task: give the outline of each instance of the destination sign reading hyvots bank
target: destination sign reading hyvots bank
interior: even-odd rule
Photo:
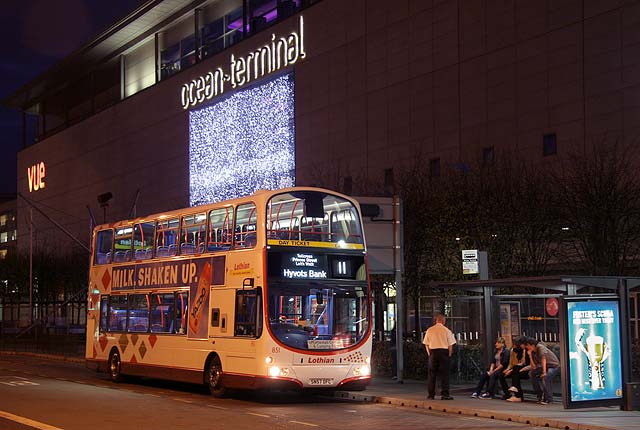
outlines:
[[[326,279],[328,276],[327,272],[326,257],[323,255],[317,255],[309,253],[297,253],[293,254],[284,254],[282,262],[282,276],[291,279]]]
[[[299,26],[297,31],[293,31],[289,35],[277,38],[275,34],[271,34],[271,42],[266,44],[243,57],[236,57],[232,54],[226,71],[220,67],[183,85],[181,89],[181,104],[184,110],[193,107],[224,93],[225,89],[225,83],[230,83],[232,90],[293,64],[306,57],[304,46],[304,24],[303,17],[299,15]]]

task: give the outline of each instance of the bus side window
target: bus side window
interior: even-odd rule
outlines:
[[[112,332],[115,331],[126,331],[127,309],[127,296],[125,295],[110,296],[109,316],[108,327],[108,331]]]
[[[176,294],[175,305],[175,319],[172,332],[176,334],[187,334],[186,326],[187,328],[188,306],[188,292],[180,292]]]
[[[147,332],[149,328],[149,300],[147,294],[131,294],[128,299],[129,304],[128,309],[128,319],[127,330],[130,332]]]
[[[231,231],[233,224],[233,207],[231,206],[211,210],[209,215],[209,219],[207,245],[206,247],[207,251],[213,251],[226,250],[230,248],[232,236]]]
[[[110,264],[111,262],[112,251],[113,241],[113,230],[109,229],[110,230],[103,230],[98,232],[96,236],[96,240],[94,254],[94,264]]]
[[[166,293],[164,294],[152,294],[150,303],[151,307],[151,332],[156,333],[170,333],[172,328],[174,303],[175,297],[173,293]]]
[[[108,314],[109,304],[109,296],[103,295],[100,299],[100,315],[99,332],[103,332],[107,331]]]
[[[239,205],[236,209],[234,248],[252,248],[257,244],[256,237],[257,220],[256,219],[256,207],[254,203],[249,203],[247,204]]]

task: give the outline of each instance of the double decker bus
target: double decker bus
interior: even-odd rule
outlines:
[[[86,358],[88,367],[108,372],[113,381],[118,382],[125,375],[137,375],[206,384],[215,397],[222,397],[232,389],[290,389],[323,388],[364,389],[370,381],[371,333],[370,317],[371,301],[363,227],[358,204],[353,199],[325,189],[296,187],[272,191],[260,191],[248,197],[97,226],[93,231],[88,304]]]

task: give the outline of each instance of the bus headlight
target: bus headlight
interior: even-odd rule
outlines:
[[[269,375],[273,377],[281,376],[280,375],[280,368],[277,366],[271,366],[269,369]]]
[[[286,377],[288,376],[290,372],[288,368],[281,368],[277,366],[270,366],[268,370],[270,376],[273,377]]]
[[[353,372],[354,374],[354,376],[369,376],[370,372],[370,367],[367,365],[366,365],[359,367],[355,367]]]
[[[270,357],[266,357],[265,359],[265,363],[268,364],[274,363],[273,362],[273,358],[269,356]]]

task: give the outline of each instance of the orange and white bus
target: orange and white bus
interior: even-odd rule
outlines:
[[[230,389],[272,388],[277,389],[329,388],[362,389],[370,382],[371,332],[371,301],[363,227],[358,203],[349,197],[324,189],[296,187],[272,191],[260,191],[248,197],[98,226],[93,233],[88,304],[86,357],[88,367],[107,372],[116,383],[125,375],[138,375],[206,384],[214,396],[221,397]]]

